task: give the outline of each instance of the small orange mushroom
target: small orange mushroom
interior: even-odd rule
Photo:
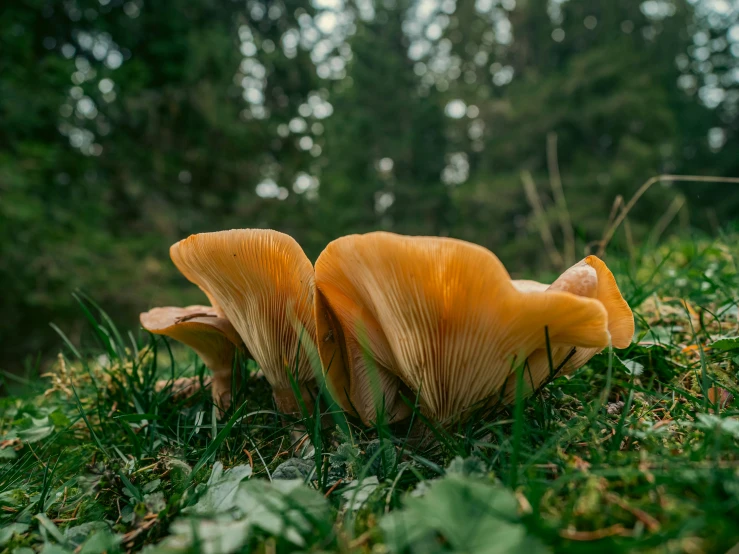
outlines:
[[[632,311],[621,294],[613,274],[602,260],[595,256],[591,255],[569,268],[550,285],[526,280],[516,280],[512,282],[519,291],[567,292],[582,297],[591,298],[602,304],[608,315],[608,329],[611,345],[616,348],[627,348],[631,343],[634,332],[634,320]],[[571,373],[583,365],[605,347],[578,348],[573,344],[556,344],[551,340],[549,352],[544,348],[536,351],[530,355],[524,381],[529,388],[537,388],[553,375],[554,371],[559,370],[559,374]],[[509,385],[507,397],[510,401],[515,390]]]
[[[297,385],[306,404],[310,407],[312,400],[314,375],[309,356],[315,340],[315,324],[313,312],[314,269],[298,243],[287,235],[272,230],[240,229],[220,232],[196,234],[173,245],[170,250],[171,258],[181,272],[204,291],[233,326],[271,385],[278,408],[284,413],[299,413],[299,404],[293,392],[293,382]]]
[[[588,348],[604,348],[609,342],[607,311],[600,301],[559,291],[517,290],[500,261],[487,249],[456,239],[429,237],[410,237],[381,232],[343,237],[330,243],[316,261],[316,313],[319,353],[331,391],[344,408],[357,413],[366,423],[373,420],[378,409],[386,409],[389,421],[400,419],[409,412],[397,397],[404,386],[418,396],[422,412],[438,421],[465,415],[471,407],[500,395],[516,369],[534,352],[545,347],[545,327],[553,343]],[[375,389],[371,395],[366,391],[374,380]]]
[[[234,356],[237,349],[243,348],[243,343],[237,332],[227,319],[219,316],[217,310],[210,306],[195,305],[183,308],[175,307],[162,307],[140,314],[140,322],[143,328],[152,333],[170,337],[192,348],[200,357],[213,374],[211,383],[213,399],[216,405],[222,410],[226,410],[231,405],[232,395],[232,369]],[[175,384],[181,388],[183,383]]]

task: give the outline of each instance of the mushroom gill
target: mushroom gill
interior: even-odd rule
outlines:
[[[312,401],[314,375],[309,356],[315,340],[315,323],[313,315],[314,272],[312,265],[297,242],[287,235],[272,230],[250,229],[233,230],[193,235],[173,245],[170,250],[172,260],[185,277],[205,291],[232,324],[271,385],[278,408],[282,413],[295,413],[301,411],[293,390],[293,382],[297,385],[305,402],[310,406]]]
[[[353,408],[365,422],[371,421],[376,410],[385,408],[391,421],[409,413],[398,397],[398,391],[405,385],[419,398],[422,412],[438,421],[464,415],[471,407],[502,394],[507,381],[528,356],[545,346],[545,327],[553,342],[587,348],[604,348],[609,342],[606,311],[600,302],[565,292],[533,290],[524,293],[516,289],[504,267],[492,252],[474,244],[447,238],[402,236],[383,232],[343,237],[330,243],[316,261],[316,312],[319,352],[329,385],[338,402],[347,409]],[[373,380],[380,390],[367,391]]]
[[[520,292],[536,291],[566,292],[582,297],[591,298],[602,304],[608,315],[608,329],[611,345],[616,348],[625,348],[630,345],[634,332],[634,320],[632,311],[621,294],[613,274],[602,260],[592,254],[568,269],[550,285],[526,280],[516,280],[512,282]],[[546,348],[537,350],[529,356],[524,380],[528,389],[536,389],[553,376],[571,373],[582,366],[606,346],[578,348],[575,344],[556,344],[550,340],[549,353]],[[506,396],[508,400],[512,399],[514,392],[513,388],[509,386]]]
[[[143,328],[154,334],[168,336],[192,348],[200,357],[213,374],[211,383],[213,399],[216,405],[222,410],[226,410],[231,405],[232,395],[232,371],[233,361],[236,350],[243,347],[241,339],[234,328],[227,319],[219,316],[217,310],[210,306],[195,305],[187,307],[159,307],[140,314],[140,322]],[[183,380],[174,384],[179,390],[185,385]]]

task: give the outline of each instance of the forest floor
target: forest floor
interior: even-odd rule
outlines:
[[[156,391],[154,383],[165,376],[203,374],[203,368],[193,355],[143,333],[120,333],[109,318],[90,301],[81,298],[81,316],[90,319],[90,344],[81,346],[61,339],[59,361],[47,376],[4,377],[15,395],[0,399],[0,553],[95,553],[125,551],[174,552],[463,552],[467,553],[550,552],[739,552],[739,235],[717,239],[675,240],[623,260],[607,259],[638,322],[636,338],[630,349],[600,354],[571,377],[560,377],[533,396],[493,416],[473,418],[452,428],[431,427],[424,441],[413,437],[408,424],[367,428],[337,412],[328,417],[288,421],[276,415],[268,386],[248,362],[240,369],[249,374],[232,410],[218,421],[207,389],[185,399],[172,398],[171,390]],[[294,449],[292,439],[301,425],[309,437]]]

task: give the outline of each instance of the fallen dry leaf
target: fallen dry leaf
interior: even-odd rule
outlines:
[[[8,439],[0,441],[0,449],[12,447],[15,451],[21,450],[23,446],[20,438],[14,438],[12,439]]]
[[[708,399],[714,406],[718,406],[719,410],[723,409],[732,402],[734,398],[732,394],[728,391],[720,387],[711,387],[708,391]]]

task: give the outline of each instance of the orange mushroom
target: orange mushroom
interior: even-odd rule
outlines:
[[[535,290],[523,292],[515,287],[503,265],[489,250],[473,244],[448,238],[402,236],[383,232],[343,237],[330,243],[316,262],[316,315],[319,353],[330,389],[341,406],[370,423],[379,409],[386,409],[388,421],[398,420],[409,412],[397,395],[406,386],[414,399],[417,394],[422,412],[438,421],[466,415],[471,407],[501,395],[512,374],[534,352],[545,347],[545,327],[553,343],[588,348],[603,348],[609,344],[608,317],[602,302],[566,292]]]
[[[205,291],[236,330],[272,387],[278,408],[284,413],[299,413],[299,404],[293,392],[293,383],[297,385],[305,402],[311,407],[314,383],[314,375],[309,355],[315,343],[315,324],[313,313],[314,272],[312,265],[296,241],[287,235],[272,230],[240,229],[193,235],[173,245],[170,250],[172,260],[185,277]]]
[[[243,344],[237,332],[227,319],[219,316],[217,310],[210,306],[195,305],[183,308],[175,307],[162,307],[140,314],[140,322],[143,328],[152,333],[170,337],[192,348],[200,357],[213,374],[211,383],[213,400],[222,411],[231,406],[232,394],[232,369],[234,356],[237,349],[243,348]],[[183,381],[174,384],[177,389],[190,390]]]
[[[608,315],[608,329],[611,345],[615,348],[627,348],[631,343],[634,332],[634,320],[632,311],[621,294],[613,274],[602,260],[595,256],[591,255],[569,268],[550,285],[526,280],[513,281],[514,287],[523,292],[533,291],[548,292],[566,292],[582,297],[591,298],[602,304]],[[529,356],[524,380],[528,388],[536,389],[553,376],[553,372],[559,370],[559,374],[571,373],[583,365],[604,347],[579,348],[573,344],[555,344],[550,340],[549,353],[545,348],[537,350]],[[506,396],[508,400],[512,399],[515,389],[509,385]]]

